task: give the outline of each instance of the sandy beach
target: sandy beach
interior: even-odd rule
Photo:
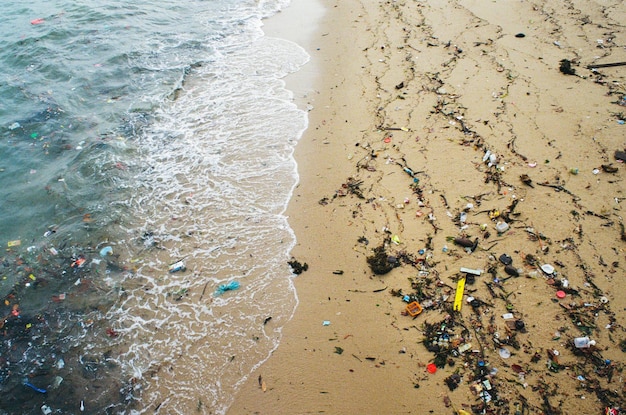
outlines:
[[[289,8],[266,23],[267,34],[289,38],[303,45],[312,58],[306,68],[286,81],[299,105],[309,109],[309,127],[296,150],[300,179],[287,212],[298,241],[292,257],[309,268],[294,279],[300,303],[272,357],[255,371],[243,385],[228,414],[429,414],[604,414],[607,408],[626,408],[624,370],[626,300],[623,295],[626,261],[625,211],[626,87],[626,5],[620,1],[393,1],[383,2],[295,0]],[[575,348],[573,339],[587,336],[597,343],[587,348]],[[415,316],[407,315],[407,304],[417,302],[423,311]],[[590,70],[592,65],[617,64]]]

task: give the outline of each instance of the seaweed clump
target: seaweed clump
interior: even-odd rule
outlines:
[[[397,258],[388,255],[386,251],[385,244],[383,244],[373,249],[373,254],[366,259],[368,264],[373,272],[378,275],[383,275],[389,273],[394,267],[398,265]]]
[[[560,61],[560,72],[567,75],[575,75],[576,73],[574,68],[572,68],[572,63],[570,60],[564,59]]]
[[[308,270],[308,265],[305,261],[303,264],[293,258],[288,262],[288,264],[291,268],[293,273],[297,275],[298,275]]]

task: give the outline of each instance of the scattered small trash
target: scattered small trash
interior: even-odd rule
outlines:
[[[548,275],[552,275],[553,274],[555,270],[553,266],[549,264],[543,264],[541,267],[542,271]]]
[[[465,284],[466,280],[464,276],[462,279],[461,277],[457,283],[456,293],[453,306],[453,310],[457,311],[461,311],[463,294],[464,294]]]
[[[523,33],[518,33],[514,36],[517,38],[524,38],[526,35]]]
[[[423,310],[421,306],[418,302],[415,301],[408,304],[407,304],[406,308],[406,312],[412,317],[414,317],[420,314]]]
[[[106,333],[109,337],[114,338],[119,336],[119,332],[116,331],[112,328],[110,327],[106,329]]]
[[[574,345],[576,348],[581,349],[589,348],[595,345],[596,343],[595,341],[590,339],[590,338],[586,336],[584,337],[580,337],[574,338]]]
[[[505,266],[505,270],[506,274],[507,274],[514,277],[518,277],[523,271],[523,270],[517,268],[510,264]]]
[[[112,247],[108,246],[107,246],[103,248],[99,251],[100,256],[105,257],[108,255],[112,255],[113,251]]]
[[[502,254],[499,258],[499,260],[502,264],[507,265],[513,264],[512,263],[512,258],[507,254]]]
[[[428,373],[432,374],[436,373],[437,369],[437,367],[434,363],[430,363],[427,365],[427,369]]]
[[[478,246],[478,238],[476,238],[472,241],[471,239],[464,237],[458,237],[452,239],[455,244],[460,246],[466,248],[470,253],[475,251]]]
[[[498,352],[500,357],[504,359],[507,359],[511,357],[511,353],[507,348],[503,347],[501,348],[500,348]]]
[[[84,256],[80,255],[72,261],[71,266],[73,268],[82,268],[84,265],[86,261],[86,259]]]
[[[501,222],[497,222],[496,226],[495,226],[498,233],[501,234],[506,232],[509,228],[509,224],[505,222],[499,221]]]
[[[322,323],[323,326],[328,326],[332,323],[330,321],[326,320],[325,319]]]
[[[185,271],[186,269],[185,263],[181,260],[174,263],[169,266],[169,271],[170,273],[174,273],[180,271]]]
[[[481,275],[483,271],[479,269],[472,269],[464,267],[460,267],[460,272],[467,274],[476,275],[474,276],[479,276]]]
[[[214,294],[215,296],[219,296],[223,294],[227,291],[236,290],[240,287],[240,283],[237,281],[232,281],[230,282],[225,284],[219,285],[217,289]]]
[[[24,385],[37,392],[43,394],[47,393],[47,390],[45,389],[39,388],[27,381],[23,383],[25,384]]]

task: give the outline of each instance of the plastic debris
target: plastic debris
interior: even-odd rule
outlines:
[[[414,317],[418,315],[422,312],[422,308],[418,302],[414,301],[406,305],[406,312],[412,317]]]
[[[45,394],[48,391],[45,389],[39,388],[29,382],[24,382],[24,385],[30,388],[39,393]]]
[[[110,327],[106,329],[106,333],[109,337],[114,338],[119,336],[119,332],[116,331],[112,328]]]
[[[456,311],[461,311],[463,294],[464,294],[465,284],[465,277],[463,277],[457,282],[457,286],[453,308]]]
[[[553,274],[555,270],[553,266],[549,264],[543,264],[541,267],[542,271],[547,274],[549,275]]]
[[[499,260],[502,264],[507,265],[513,264],[512,263],[513,261],[511,257],[507,254],[502,254],[499,258]]]
[[[235,290],[239,288],[240,286],[239,282],[237,281],[232,281],[230,282],[225,284],[219,285],[217,289],[214,294],[215,296],[219,296],[223,294],[227,291]]]
[[[574,346],[579,349],[589,348],[590,347],[595,345],[597,343],[593,340],[590,340],[590,338],[586,336],[584,337],[578,337],[574,339]]]
[[[508,223],[504,222],[501,221],[496,224],[496,226],[495,226],[498,233],[502,233],[506,232],[509,228],[509,227]]]
[[[113,254],[113,250],[112,247],[108,246],[107,246],[103,248],[99,251],[100,256],[105,257],[108,255],[112,255]]]
[[[332,323],[330,321],[326,320],[325,319],[322,323],[323,326],[328,326]]]
[[[498,352],[500,357],[504,359],[507,359],[511,357],[511,352],[507,349],[503,347],[501,348],[500,348]]]
[[[81,255],[72,262],[71,265],[72,268],[79,268],[83,267],[86,261],[86,259],[85,257]]]
[[[182,261],[178,261],[175,263],[170,265],[169,267],[169,271],[170,273],[174,273],[179,271],[183,271],[186,270],[186,267],[183,261],[181,260]]]
[[[481,275],[483,271],[479,269],[472,269],[464,267],[460,267],[460,272],[467,274],[471,274],[474,275],[479,276]]]

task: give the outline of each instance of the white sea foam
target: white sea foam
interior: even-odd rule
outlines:
[[[157,242],[155,247],[143,250],[131,277],[121,283],[123,289],[118,306],[107,316],[118,322],[116,329],[126,338],[127,347],[117,359],[142,385],[142,412],[152,412],[156,406],[169,413],[189,413],[192,409],[208,413],[225,413],[240,382],[277,347],[283,326],[293,313],[297,301],[287,261],[296,239],[283,213],[297,180],[293,149],[307,125],[306,113],[296,107],[281,78],[305,64],[309,57],[295,43],[261,37],[244,47],[240,44],[223,54],[223,59],[198,68],[187,78],[176,100],[165,104],[158,112],[156,120],[139,142],[141,171],[136,180],[137,188],[128,201],[139,234],[149,232]],[[216,296],[217,286],[234,281],[241,283],[239,288]],[[185,261],[186,271],[169,273],[168,265],[180,260]]]

